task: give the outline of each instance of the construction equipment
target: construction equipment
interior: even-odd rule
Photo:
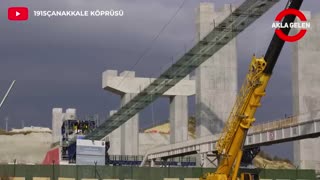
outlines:
[[[0,110],[3,105],[5,101],[13,87],[16,81],[14,80],[13,80],[6,93],[0,103]]]
[[[243,147],[248,130],[255,121],[254,115],[258,107],[260,107],[261,98],[265,95],[265,90],[267,86],[278,58],[284,45],[285,41],[281,39],[275,34],[274,34],[267,51],[264,57],[258,58],[254,55],[249,67],[249,71],[237,97],[235,104],[226,123],[219,140],[216,145],[219,156],[219,163],[216,172],[206,174],[199,180],[233,180],[238,179],[238,173],[243,153]],[[299,10],[304,0],[290,0],[286,7],[287,8]],[[288,15],[283,19],[282,24],[288,24],[293,23],[295,19],[295,15]],[[257,177],[256,176],[248,173],[243,173],[239,176],[241,180],[251,180]],[[290,27],[286,28],[281,28],[281,30],[284,34],[288,35],[290,31]]]

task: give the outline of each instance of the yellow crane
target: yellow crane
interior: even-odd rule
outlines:
[[[243,153],[243,148],[248,130],[255,121],[254,115],[258,107],[260,107],[261,98],[265,95],[265,90],[272,74],[272,72],[285,42],[275,34],[274,34],[267,51],[264,57],[258,58],[254,55],[249,67],[249,71],[237,97],[236,101],[224,128],[220,138],[216,145],[219,156],[218,166],[216,172],[206,174],[199,180],[234,180],[238,179],[238,173]],[[295,9],[299,10],[304,0],[290,0],[285,8]],[[295,21],[295,15],[287,15],[282,21],[282,23],[289,24]],[[247,173],[243,173],[239,176],[241,180],[252,180],[253,176]],[[290,28],[281,28],[284,34],[288,35],[290,31]]]

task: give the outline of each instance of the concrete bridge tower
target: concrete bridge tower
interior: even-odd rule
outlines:
[[[311,29],[308,29],[307,33],[302,39],[297,42],[293,44],[293,69],[292,73],[293,79],[293,111],[294,115],[302,114],[306,113],[310,113],[310,116],[314,116],[315,115],[314,111],[320,111],[320,59],[319,61],[320,53],[320,13],[312,17],[311,16],[310,12],[304,12],[304,13],[311,24]],[[307,139],[299,141],[294,142],[294,161],[296,165],[299,165],[299,168],[312,169],[316,169],[317,172],[320,173],[320,155],[319,151],[320,147],[320,138],[313,139]],[[298,33],[298,29],[293,29],[292,35]],[[314,117],[309,117],[312,119]]]
[[[216,134],[221,132],[233,106],[236,98],[237,90],[237,60],[236,39],[234,39],[225,46],[214,55],[203,63],[196,71],[196,134],[197,138],[210,135]],[[200,3],[200,6],[197,10],[197,20],[196,18],[197,34],[198,40],[200,40],[204,37],[231,13],[236,7],[230,4],[227,4],[219,10],[215,9],[214,4],[210,3]],[[207,167],[211,164],[207,154],[202,154],[201,158],[202,166]]]
[[[197,125],[196,129],[197,137],[205,136],[215,134],[221,131],[233,105],[237,94],[237,61],[236,40],[235,38],[200,66],[196,71],[196,115]],[[197,28],[197,35],[199,40],[206,36],[206,35],[236,8],[227,3],[221,10],[215,10],[213,3],[201,3],[199,8],[197,11],[197,18],[196,22]]]

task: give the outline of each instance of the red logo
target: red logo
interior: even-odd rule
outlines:
[[[28,8],[26,7],[12,7],[8,8],[8,19],[12,21],[23,21],[28,20]]]
[[[286,9],[279,13],[275,19],[275,21],[277,21],[281,23],[281,21],[285,16],[290,15],[294,15],[300,19],[302,25],[299,24],[301,23],[291,23],[288,25],[283,25],[286,27],[296,28],[299,27],[310,27],[310,25],[311,24],[307,23],[307,20],[305,16],[301,11],[294,9]],[[303,38],[307,31],[306,29],[300,29],[299,33],[293,36],[289,36],[285,34],[278,28],[275,31],[278,37],[284,41],[293,42],[300,40],[302,38]],[[308,25],[305,25],[306,24]]]

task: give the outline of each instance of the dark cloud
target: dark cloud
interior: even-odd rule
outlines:
[[[4,94],[12,79],[16,79],[17,83],[0,113],[0,127],[4,127],[4,119],[7,115],[10,120],[10,127],[20,127],[22,120],[27,125],[51,126],[51,108],[56,107],[76,107],[81,116],[96,113],[106,116],[109,110],[119,108],[119,97],[101,89],[101,73],[107,69],[116,69],[120,71],[130,69],[159,31],[168,21],[174,13],[183,0],[122,0],[97,0],[93,1],[81,0],[58,0],[54,1],[44,0],[2,1],[0,21],[1,30],[0,35],[0,93]],[[186,47],[190,47],[195,40],[195,9],[200,2],[187,0],[185,5],[173,21],[161,35],[153,46],[152,50],[133,68],[141,76],[156,76],[172,64],[172,58],[176,60],[184,52]],[[257,121],[262,122],[274,120],[292,113],[291,72],[291,45],[286,45],[268,88],[267,96],[263,100],[263,105],[257,114]],[[273,33],[270,27],[275,15],[284,7],[286,1],[282,1],[238,37],[239,82],[242,82],[253,53],[260,55],[264,54]],[[6,8],[11,6],[28,6],[30,10],[85,10],[108,9],[122,9],[126,12],[124,17],[111,18],[107,17],[59,18],[48,18],[30,17],[30,21],[24,22],[9,22],[6,18]],[[168,118],[167,100],[163,99],[154,105],[157,109],[154,121],[159,122]],[[302,8],[315,12],[318,4],[317,0],[307,0]],[[152,119],[150,106],[141,115],[143,124],[147,126]],[[232,0],[224,1],[215,1],[217,9],[225,3],[239,3],[243,1]],[[190,106],[192,114],[194,106]]]

